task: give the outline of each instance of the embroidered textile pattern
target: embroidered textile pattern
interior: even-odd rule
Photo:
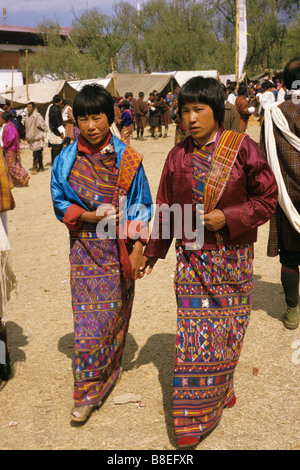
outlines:
[[[70,233],[71,290],[74,319],[75,376],[74,399],[75,406],[81,406],[87,404],[97,404],[110,390],[119,374],[131,314],[134,292],[134,283],[123,278],[121,274],[118,241],[113,239],[101,240],[97,237],[95,224],[83,224],[80,230]],[[116,155],[113,151],[105,155],[83,156],[76,159],[69,179],[72,186],[84,203],[93,211],[100,203],[111,203],[113,198],[118,176],[115,171]]]
[[[245,135],[241,133],[232,131],[224,131],[217,146],[212,158],[212,164],[210,167],[207,177],[204,189],[205,209],[205,213],[210,213],[216,206],[222,195],[229,177],[237,155]]]
[[[253,245],[237,246],[223,246],[216,250],[207,251],[201,250],[196,251],[186,250],[178,241],[176,245],[177,265],[174,285],[177,302],[177,325],[173,397],[173,418],[176,437],[195,436],[199,438],[213,429],[219,422],[224,406],[234,398],[233,376],[239,357],[250,314],[253,272],[252,266],[253,254]],[[203,190],[207,173],[210,167],[211,153],[196,148],[193,161],[193,203],[203,203]]]

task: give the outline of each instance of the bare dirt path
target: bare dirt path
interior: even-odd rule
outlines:
[[[158,263],[153,274],[136,283],[136,294],[123,364],[124,370],[122,377],[100,410],[94,413],[85,426],[70,426],[70,412],[72,405],[73,379],[72,365],[73,351],[73,327],[69,281],[68,240],[67,230],[54,216],[49,188],[51,170],[49,149],[44,156],[46,172],[31,176],[29,188],[14,188],[16,209],[8,214],[9,234],[14,270],[19,279],[18,294],[13,295],[8,307],[8,333],[14,373],[10,382],[0,384],[0,449],[53,450],[57,449],[140,450],[174,450],[171,414],[171,407],[173,356],[176,321],[176,307],[173,285],[175,263],[174,246],[170,250],[166,259]],[[280,282],[279,260],[266,258],[268,224],[260,228],[255,250],[255,281],[252,316],[235,378],[237,403],[234,408],[225,410],[219,426],[198,446],[197,450],[251,450],[300,449],[299,408],[300,330],[287,331],[280,320],[285,308],[283,292]],[[170,137],[153,141],[149,137],[143,142],[132,139],[131,145],[144,155],[144,163],[154,199],[165,159],[174,142],[174,126],[171,126]],[[114,397],[129,392],[140,393],[145,407],[137,408],[136,404],[114,405]],[[23,164],[27,170],[32,167],[32,153],[27,149],[22,151]],[[257,141],[259,134],[258,124],[254,122],[249,125],[249,134]]]

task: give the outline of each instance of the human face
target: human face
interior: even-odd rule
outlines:
[[[78,116],[78,126],[82,135],[92,146],[97,147],[105,138],[110,130],[110,126],[107,117],[105,113],[99,113],[101,114],[94,115]]]
[[[196,141],[199,145],[203,146],[212,139],[219,128],[219,124],[214,118],[213,112],[212,108],[208,105],[200,103],[185,103],[182,107],[182,120],[184,125],[191,135]]]
[[[30,104],[28,104],[27,107],[27,111],[29,116],[32,114],[34,109],[32,105]]]

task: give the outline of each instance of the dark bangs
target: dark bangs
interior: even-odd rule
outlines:
[[[225,111],[225,95],[221,85],[215,78],[198,76],[192,78],[185,83],[180,90],[178,97],[178,111],[181,118],[182,114],[182,107],[188,103],[198,103],[210,106],[213,112],[214,119],[221,125],[223,123]]]
[[[93,115],[97,115],[102,113],[106,114],[110,126],[114,121],[114,104],[113,99],[110,93],[103,87],[94,83],[93,85],[85,85],[77,94],[74,101],[73,106],[73,114],[76,121],[77,122],[79,116]]]

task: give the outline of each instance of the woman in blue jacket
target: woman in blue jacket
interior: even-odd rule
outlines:
[[[114,120],[114,105],[112,97],[104,88],[97,85],[87,85],[76,96],[73,107],[73,113],[80,131],[78,140],[63,150],[55,160],[52,170],[51,190],[55,213],[58,219],[66,224],[70,232],[70,254],[72,303],[74,318],[75,379],[74,398],[74,408],[71,414],[72,420],[81,422],[86,420],[111,389],[120,373],[122,357],[131,314],[134,292],[134,280],[138,278],[143,245],[147,238],[147,226],[150,219],[152,201],[148,183],[142,164],[142,157],[130,147],[111,134],[110,127]]]

